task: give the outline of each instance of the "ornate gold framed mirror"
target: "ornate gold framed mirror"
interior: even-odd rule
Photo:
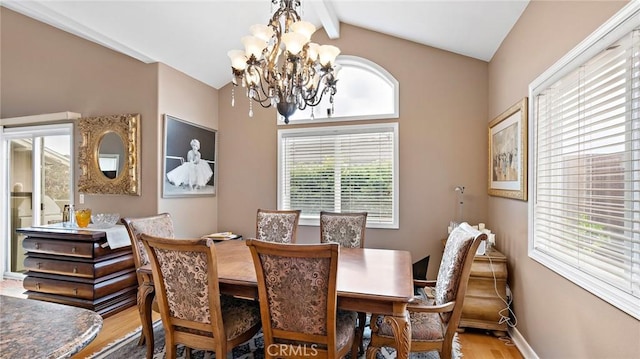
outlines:
[[[78,188],[80,193],[97,194],[140,195],[139,183],[140,179],[139,150],[140,134],[139,130],[140,114],[122,114],[115,115],[81,118],[78,121],[78,127],[81,139],[78,156],[78,162],[80,170]]]

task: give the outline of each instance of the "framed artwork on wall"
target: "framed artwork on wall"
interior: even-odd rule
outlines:
[[[490,122],[488,129],[488,195],[497,196],[527,201],[527,134],[528,100],[526,96]]]
[[[164,146],[163,169],[163,185],[162,198],[181,197],[214,196],[216,192],[216,177],[217,131],[185,121],[165,113],[164,118]]]

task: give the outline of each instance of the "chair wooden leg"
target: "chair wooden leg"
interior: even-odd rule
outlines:
[[[358,313],[358,326],[355,331],[354,338],[353,342],[351,346],[351,359],[357,359],[362,351],[363,343],[362,345],[363,337],[362,332],[360,331],[361,326],[362,320],[360,315],[365,313]],[[366,313],[365,316],[366,318]]]
[[[165,347],[165,358],[172,359],[176,359],[177,356],[176,347],[175,345],[170,345],[166,344]]]
[[[139,346],[141,346],[145,344],[145,335],[142,331],[140,334],[139,340],[137,344]]]
[[[146,359],[150,359],[153,357],[154,345],[154,337],[152,323],[152,306],[154,294],[154,286],[145,282],[138,288],[137,299],[137,303],[141,321],[143,338],[140,339],[138,345],[146,344],[147,349],[146,354]]]
[[[366,324],[366,313],[362,312],[358,312],[358,326],[355,340],[357,341],[359,350],[357,354],[364,354],[364,350],[363,341],[364,331]],[[354,357],[354,353],[352,353],[352,358],[354,359],[358,356],[356,354]]]

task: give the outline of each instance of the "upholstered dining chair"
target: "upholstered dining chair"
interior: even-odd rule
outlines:
[[[436,281],[420,281],[421,286],[433,286],[433,298],[420,296],[416,296],[407,308],[411,324],[411,333],[410,352],[424,352],[438,350],[441,359],[450,359],[452,354],[454,336],[459,324],[465,294],[475,253],[480,242],[486,239],[486,235],[473,228],[466,223],[462,223],[452,231],[447,240]],[[395,342],[390,325],[379,317],[371,320],[371,341],[367,350],[367,358],[375,358],[378,350],[382,347],[395,347]]]
[[[349,213],[341,213],[321,211],[320,216],[320,227],[321,243],[327,243],[334,242],[339,244],[343,247],[354,248],[363,248],[365,236],[366,226],[367,212]]]
[[[156,236],[174,238],[174,226],[170,214],[166,213],[160,213],[160,214],[136,218],[130,217],[121,218],[131,240],[135,268],[137,269],[150,263],[148,254],[142,242],[141,234],[145,233]],[[137,277],[139,286],[138,301],[138,306],[143,302],[159,313],[158,306],[154,299],[153,279],[149,276],[143,273],[138,272]],[[139,308],[139,312],[141,317],[142,329],[138,345],[146,344],[147,348],[147,358],[151,359],[154,349],[154,343],[152,323],[152,318],[146,318],[146,313],[150,313],[152,310],[143,310],[143,308]],[[145,296],[145,300],[140,300]]]
[[[341,247],[352,248],[364,248],[365,234],[366,228],[367,212],[338,213],[336,212],[320,211],[320,239],[321,243],[338,243]],[[356,340],[359,344],[361,353],[364,349],[362,343],[364,330],[366,325],[366,312],[358,312],[358,328]]]
[[[189,348],[211,351],[215,352],[218,358],[224,357],[236,346],[250,339],[259,331],[261,326],[259,306],[257,302],[220,294],[215,246],[213,239],[181,239],[157,237],[143,233],[141,237],[150,258],[158,303],[165,333],[165,358],[176,358],[176,345],[181,344]]]
[[[296,243],[296,234],[301,210],[274,210],[258,209],[257,213],[256,228],[256,239],[272,242],[283,243]]]
[[[351,351],[352,358],[356,358],[358,348],[355,338],[356,313],[347,311],[337,310],[337,276],[339,245],[335,243],[325,244],[309,244],[297,245],[268,242],[252,239],[246,242],[251,251],[256,271],[265,347],[265,358],[297,358],[301,357],[328,358],[341,358]]]

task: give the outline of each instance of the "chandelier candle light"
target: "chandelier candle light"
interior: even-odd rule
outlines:
[[[330,116],[333,112],[333,97],[336,93],[337,71],[335,60],[341,50],[331,45],[321,45],[310,42],[311,36],[315,31],[315,26],[307,21],[302,21],[296,10],[300,7],[300,0],[271,0],[273,5],[279,5],[268,25],[258,24],[249,27],[252,35],[241,38],[246,50],[232,50],[227,53],[231,60],[234,90],[239,83],[247,89],[247,96],[250,100],[249,117],[253,116],[252,102],[256,101],[264,108],[275,106],[287,125],[290,117],[297,109],[303,110],[308,106],[313,107],[318,105],[325,94],[329,93],[331,106],[327,111]],[[234,106],[234,92],[232,92],[232,106]]]

